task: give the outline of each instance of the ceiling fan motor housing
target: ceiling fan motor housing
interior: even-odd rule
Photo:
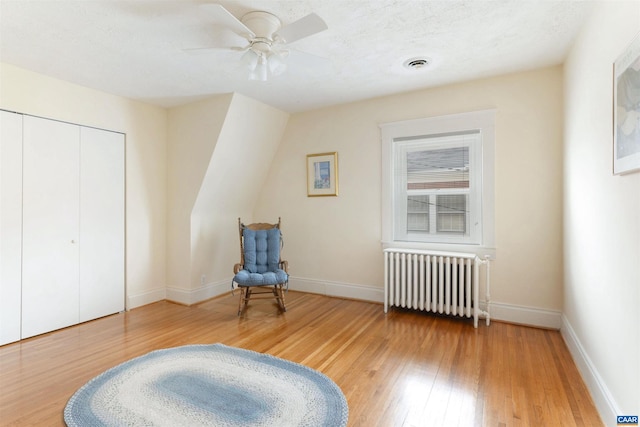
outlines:
[[[270,13],[262,11],[254,11],[246,13],[241,19],[241,22],[254,32],[256,40],[263,39],[273,42],[273,34],[281,28],[281,22],[278,17]]]

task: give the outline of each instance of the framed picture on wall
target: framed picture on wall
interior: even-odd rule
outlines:
[[[614,63],[614,127],[613,168],[614,174],[622,174],[633,171],[640,170],[640,32]]]
[[[325,196],[338,196],[338,156],[336,152],[312,154],[307,155],[307,189],[308,197]]]

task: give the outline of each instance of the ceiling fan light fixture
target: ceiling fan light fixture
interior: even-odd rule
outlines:
[[[258,55],[253,50],[249,49],[242,56],[241,61],[245,64],[246,64],[249,70],[251,71],[255,70],[256,67],[258,63]]]
[[[277,16],[265,11],[250,11],[238,19],[220,4],[212,3],[207,3],[203,5],[216,16],[218,22],[238,35],[246,39],[249,44],[244,47],[231,47],[230,50],[245,51],[240,61],[249,68],[249,80],[267,81],[268,77],[281,75],[287,68],[285,60],[289,54],[288,50],[281,49],[282,46],[328,29],[326,23],[316,13],[311,13],[283,27],[281,21]]]
[[[268,70],[267,59],[264,55],[260,55],[257,60],[257,64],[254,69],[250,73],[249,80],[262,81],[267,81]]]
[[[272,76],[276,76],[280,75],[286,71],[287,66],[282,57],[279,53],[274,52],[268,56],[268,60],[269,70]]]

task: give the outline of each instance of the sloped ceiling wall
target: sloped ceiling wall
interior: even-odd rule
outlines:
[[[246,222],[253,221],[253,210],[277,150],[289,117],[286,113],[239,94],[228,94],[170,110],[168,130],[168,252],[167,267],[168,287],[191,291],[227,280],[232,276],[233,265],[239,261],[239,248],[236,218],[240,217]]]

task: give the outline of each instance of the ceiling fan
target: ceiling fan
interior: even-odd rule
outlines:
[[[328,29],[326,24],[317,14],[312,13],[290,24],[283,26],[281,21],[277,16],[265,11],[250,11],[238,19],[220,4],[203,4],[216,19],[220,23],[230,30],[246,39],[249,44],[241,47],[230,47],[230,49],[245,52],[241,59],[249,66],[249,80],[266,81],[269,76],[276,76],[282,74],[287,68],[286,60],[292,50],[287,46],[296,41]]]

